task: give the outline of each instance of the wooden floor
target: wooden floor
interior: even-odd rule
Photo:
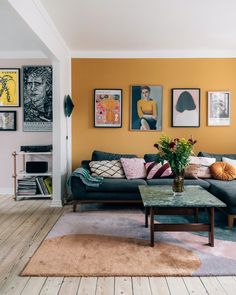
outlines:
[[[140,295],[179,294],[181,295],[190,294],[210,294],[214,295],[221,294],[236,294],[236,277],[196,277],[192,278],[188,277],[161,277],[157,278],[149,277],[109,277],[105,278],[99,277],[75,278],[65,277],[19,277],[19,274],[29,259],[60,216],[63,210],[59,208],[51,208],[49,200],[24,200],[16,202],[9,196],[0,196],[0,295],[8,294],[11,295],[17,295],[21,294],[28,295],[52,295],[56,294],[61,295],[91,295],[119,295],[123,294],[127,295],[131,294]]]

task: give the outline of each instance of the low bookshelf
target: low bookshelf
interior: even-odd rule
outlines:
[[[14,199],[19,200],[23,198],[52,198],[52,172],[48,171],[44,173],[28,173],[26,170],[26,163],[29,158],[32,162],[37,157],[43,157],[46,162],[52,161],[52,152],[15,152],[15,150],[12,154],[13,158],[13,181]],[[22,168],[24,169],[19,169],[18,166],[19,162],[18,158],[22,158]]]

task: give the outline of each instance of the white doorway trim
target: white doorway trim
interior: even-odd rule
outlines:
[[[64,41],[58,32],[49,16],[39,0],[7,0],[31,29],[45,45],[44,52],[47,57],[52,61],[53,69],[53,149],[53,197],[51,205],[55,207],[61,207],[64,193],[66,192],[66,178],[68,174],[68,167],[71,168],[71,120],[67,120],[64,113],[64,99],[66,94],[71,94],[71,60],[69,51]]]

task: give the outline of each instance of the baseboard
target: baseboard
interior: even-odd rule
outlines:
[[[53,207],[62,207],[62,200],[53,200],[53,198],[50,206]]]
[[[0,195],[12,194],[11,195],[15,192],[13,192],[13,188],[9,187],[11,188],[7,187],[3,188],[5,187],[1,187],[0,190]]]

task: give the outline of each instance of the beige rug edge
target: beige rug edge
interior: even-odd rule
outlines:
[[[44,240],[26,265],[20,275],[23,276],[49,276],[54,277],[58,276],[71,277],[120,276],[190,276],[200,267],[201,263],[199,258],[194,252],[173,244],[163,243],[156,243],[154,248],[149,246],[149,241],[128,238],[98,235],[68,235]]]

